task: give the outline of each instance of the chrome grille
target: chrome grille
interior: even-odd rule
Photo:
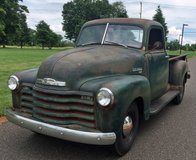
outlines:
[[[22,88],[21,93],[21,112],[27,113],[29,114],[33,114],[33,96],[32,87],[26,87],[26,86]]]
[[[21,92],[22,93],[21,98],[21,111],[23,112],[32,114],[33,117],[40,120],[44,122],[62,125],[67,125],[72,124],[81,125],[86,127],[95,128],[95,122],[94,103],[93,98],[87,100],[87,99],[83,97],[92,97],[92,94],[84,92],[72,92],[66,91],[57,93],[58,91],[55,92],[50,90],[41,90],[37,88],[25,87],[24,86]]]

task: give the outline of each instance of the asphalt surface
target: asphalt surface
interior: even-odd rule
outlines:
[[[175,106],[170,104],[158,114],[150,118],[151,119],[142,123],[137,137],[130,151],[124,157],[117,157],[109,147],[105,146],[98,146],[75,143],[61,140],[50,137],[39,135],[10,123],[6,123],[0,126],[0,160],[70,160],[90,160],[94,159],[111,160],[119,159],[124,160],[196,160],[196,95],[195,97],[196,89],[196,58],[189,60],[189,65],[191,72],[191,78],[186,86],[186,89],[184,99],[180,106]]]

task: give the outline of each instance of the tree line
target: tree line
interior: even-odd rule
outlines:
[[[49,25],[43,20],[38,23],[35,30],[28,27],[26,14],[29,13],[27,6],[21,4],[23,0],[3,0],[0,4],[0,44],[4,47],[7,45],[17,45],[21,46],[21,48],[25,45],[31,46],[40,45],[44,50],[44,47],[48,47],[50,49],[55,46],[57,47],[66,45],[64,40],[63,42],[63,37],[51,30]],[[65,33],[65,39],[71,40],[71,45],[75,41],[82,25],[87,21],[95,19],[104,18],[124,17],[128,17],[126,9],[122,2],[118,1],[110,4],[108,0],[74,0],[64,3],[62,13],[63,20],[62,22],[63,28],[62,28]],[[167,41],[167,36],[168,32],[167,23],[165,22],[165,18],[159,5],[156,10],[155,14],[152,19],[161,23],[165,31],[165,36]],[[167,49],[174,50],[179,50],[179,44],[178,40],[173,40],[175,41],[167,42]],[[182,49],[187,50],[196,50],[196,44],[191,45],[187,44],[182,47]]]
[[[181,45],[180,46],[179,40],[175,39],[177,40],[173,40],[169,42],[167,42],[167,46],[166,44],[168,50],[174,50],[172,51],[179,50]],[[181,49],[187,51],[196,51],[196,44],[187,44],[183,45]]]
[[[22,5],[22,0],[3,0],[0,4],[0,44],[4,47],[7,45],[20,45],[22,49],[24,45],[32,46],[39,45],[43,47],[41,48],[47,47],[51,49],[54,46],[62,46],[65,42],[62,41],[63,37],[61,35],[57,34],[51,30],[49,25],[45,21],[40,21],[36,26],[36,31],[28,27],[26,14],[30,12],[29,11],[26,5]],[[110,4],[108,0],[74,0],[64,4],[62,13],[63,19],[63,30],[66,34],[65,37],[70,40],[75,41],[81,27],[85,22],[89,20],[101,18],[118,17],[128,17],[127,12],[122,2],[115,2]]]
[[[34,30],[28,27],[26,14],[29,13],[27,6],[21,4],[22,0],[2,0],[0,4],[0,45],[1,45],[5,48],[6,45],[20,45],[22,49],[24,45],[34,46],[35,45],[41,45],[43,49],[46,46],[51,49],[54,46],[59,46],[61,45],[61,41],[63,37],[59,35],[52,31],[47,23],[43,21],[40,21],[36,26],[36,30]]]

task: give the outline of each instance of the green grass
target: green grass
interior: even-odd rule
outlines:
[[[11,106],[11,95],[10,91],[7,86],[7,80],[10,75],[16,72],[28,69],[37,68],[45,58],[60,51],[65,50],[65,48],[63,48],[57,49],[57,48],[50,50],[46,49],[44,50],[37,48],[22,48],[24,49],[10,47],[5,49],[1,48],[0,49],[0,115],[3,115],[6,108]]]
[[[192,58],[192,57],[196,56],[196,51],[182,51],[181,54],[188,54],[188,58]],[[173,55],[180,55],[180,51],[168,51],[168,54]]]

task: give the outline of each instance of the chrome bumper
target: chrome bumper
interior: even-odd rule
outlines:
[[[6,112],[6,116],[9,121],[20,126],[25,128],[42,134],[47,135],[65,140],[82,143],[88,144],[103,145],[109,145],[113,144],[116,140],[116,136],[114,132],[109,133],[91,132],[87,132],[70,129],[57,126],[41,122],[31,119],[18,115],[17,113],[11,110],[7,110]]]

